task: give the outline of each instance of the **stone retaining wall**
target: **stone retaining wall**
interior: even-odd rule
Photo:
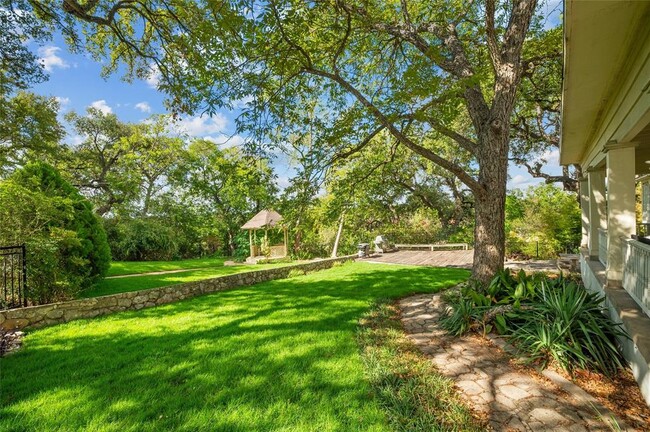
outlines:
[[[112,295],[0,311],[0,326],[6,330],[34,328],[66,322],[77,319],[94,317],[127,310],[136,310],[174,302],[204,294],[236,288],[273,280],[287,278],[292,271],[300,271],[309,272],[330,268],[337,262],[343,262],[354,259],[356,255],[338,258],[319,260],[306,263],[264,270],[257,270],[193,282],[145,290],[121,293]]]

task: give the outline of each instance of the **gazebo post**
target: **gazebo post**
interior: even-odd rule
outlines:
[[[249,239],[250,257],[253,258],[254,256],[254,252],[253,235],[252,230],[249,229]]]
[[[286,226],[284,228],[283,226],[284,234],[284,256],[287,257],[288,255],[288,234]]]

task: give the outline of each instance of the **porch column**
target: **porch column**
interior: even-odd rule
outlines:
[[[620,144],[616,143],[605,147],[607,154],[607,180],[608,184],[607,207],[608,238],[607,263],[606,276],[607,274],[608,285],[620,286],[623,276],[624,260],[622,254],[622,245],[621,238],[628,238],[636,232],[635,204],[635,149],[633,144],[629,143]]]
[[[605,202],[605,171],[601,169],[588,170],[589,202],[589,208],[588,217],[589,221],[588,236],[589,259],[597,261],[599,252],[599,228],[606,229],[607,225]]]
[[[582,232],[582,236],[580,246],[582,248],[587,248],[588,244],[589,232],[588,234],[589,226],[589,187],[588,178],[582,177],[579,182],[580,202],[581,212]]]

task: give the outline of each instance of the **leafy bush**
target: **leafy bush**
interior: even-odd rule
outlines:
[[[237,261],[244,261],[250,254],[250,242],[249,237],[247,232],[241,231],[235,238],[235,243],[236,247],[235,252],[233,258]]]
[[[452,307],[448,307],[441,318],[441,326],[450,333],[456,336],[460,336],[468,332],[477,321],[481,313],[481,308],[475,304],[473,300],[468,298],[460,297],[456,301]]]
[[[489,332],[494,330],[508,337],[521,353],[545,367],[551,359],[570,373],[576,368],[596,370],[608,375],[615,373],[623,364],[616,343],[616,337],[626,337],[619,324],[615,324],[608,316],[602,305],[603,298],[596,294],[589,293],[576,282],[561,276],[555,280],[541,275],[528,276],[522,270],[516,277],[506,270],[496,275],[487,286],[466,285],[457,296],[447,296],[446,300],[450,306],[441,319],[441,325],[452,334],[461,335],[471,331]]]
[[[547,258],[554,258],[559,253],[575,250],[579,246],[581,235],[580,209],[575,194],[567,192],[553,185],[545,184],[531,187],[524,193],[517,190],[510,193],[506,200],[506,240],[507,254],[517,256]]]
[[[615,341],[617,336],[625,336],[619,325],[613,323],[604,312],[601,305],[603,300],[602,296],[588,292],[574,282],[560,279],[556,281],[542,281],[539,294],[530,308],[521,310],[517,313],[511,336],[515,345],[534,360],[539,360],[544,366],[552,358],[563,368],[571,373],[574,368],[597,370],[607,375],[613,375],[622,365],[621,357]]]
[[[112,254],[115,260],[138,261],[163,260],[171,260],[179,258],[179,244],[183,241],[182,236],[162,220],[153,217],[132,219],[128,218],[108,220],[105,224],[108,234]]]
[[[44,303],[71,297],[105,274],[110,262],[110,253],[105,232],[89,201],[82,197],[75,188],[62,178],[54,168],[42,163],[30,163],[0,184],[0,244],[15,244],[26,243],[28,254],[28,297],[31,303]]]

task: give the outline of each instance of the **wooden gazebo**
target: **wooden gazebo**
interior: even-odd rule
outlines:
[[[254,240],[256,240],[257,230],[264,230],[264,237],[268,243],[268,230],[278,228],[283,230],[283,244],[279,245],[269,245],[270,249],[270,254],[269,258],[282,258],[288,256],[288,248],[287,250],[288,239],[287,228],[279,224],[283,219],[281,215],[272,209],[267,210],[262,210],[240,228],[248,230],[249,234],[250,255],[248,261],[256,261],[257,258],[262,258],[262,252],[260,246],[256,245]]]

